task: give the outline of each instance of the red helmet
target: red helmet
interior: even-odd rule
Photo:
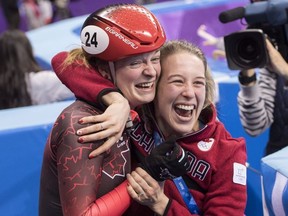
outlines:
[[[107,61],[114,61],[132,55],[139,54],[156,50],[164,44],[166,37],[162,27],[156,17],[147,9],[141,5],[127,4],[121,4],[119,5],[112,5],[92,13],[85,21],[82,27],[81,34],[81,41],[83,50],[88,54]]]

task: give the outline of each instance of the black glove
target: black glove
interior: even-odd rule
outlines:
[[[187,154],[182,147],[177,144],[174,139],[162,143],[153,149],[149,156],[145,157],[140,166],[148,172],[154,179],[158,181],[162,181],[168,179],[172,179],[183,175],[187,172],[190,165]]]

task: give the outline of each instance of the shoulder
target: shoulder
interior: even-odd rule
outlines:
[[[217,119],[215,123],[216,125],[216,126],[215,130],[218,131],[219,135],[219,141],[226,143],[230,143],[242,145],[246,145],[246,140],[242,137],[236,137],[232,136],[230,132],[228,131],[223,123]]]
[[[56,54],[56,55],[52,57],[51,63],[56,63],[60,61],[62,61],[66,59],[68,55],[68,52],[66,51],[62,51]]]
[[[64,51],[57,53],[51,60],[51,64],[53,68],[53,70],[57,70],[58,67],[61,66],[62,63],[64,62],[68,55],[68,52]]]
[[[214,136],[217,140],[217,145],[220,151],[223,151],[230,152],[230,153],[239,151],[239,153],[244,154],[246,154],[246,141],[244,137],[236,137],[232,136],[228,130],[226,129],[224,125],[221,121],[218,120],[214,123],[216,124]]]
[[[83,117],[98,115],[103,112],[100,111],[100,110],[93,106],[85,102],[80,100],[77,100],[64,109],[62,111],[58,117],[57,120],[57,122],[65,125],[68,124],[78,125],[80,130],[80,127],[84,127],[79,124],[78,123],[79,119],[80,119]]]
[[[101,110],[86,102],[81,100],[77,100],[71,104],[71,105],[67,107],[62,111],[64,111],[76,114],[74,113],[76,113],[80,115],[98,115],[102,113],[102,111]]]

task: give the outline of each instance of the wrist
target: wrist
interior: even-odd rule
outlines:
[[[253,72],[249,71],[249,72],[240,71],[238,77],[238,79],[241,85],[250,86],[254,85],[256,81],[256,74],[253,70]]]
[[[114,92],[110,92],[102,96],[102,100],[105,105],[108,106],[115,103],[123,103],[123,104],[127,103],[129,107],[129,105],[127,100],[120,92],[112,91]]]
[[[165,215],[165,213],[167,210],[167,209],[169,202],[169,198],[167,196],[163,196],[163,198],[156,204],[151,207],[152,210],[158,215]]]

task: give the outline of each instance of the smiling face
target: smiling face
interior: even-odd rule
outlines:
[[[161,59],[162,74],[158,84],[157,93],[155,100],[155,114],[157,122],[164,136],[167,137],[173,134],[182,135],[199,129],[198,119],[205,102],[206,89],[205,88],[206,84],[205,73],[206,69],[202,60],[194,54],[187,51],[180,51]]]
[[[156,83],[159,77],[161,68],[160,63],[160,51],[155,51],[119,60],[115,62],[116,83],[118,87],[122,92],[125,97],[126,97],[130,104],[131,108],[147,103],[151,102],[155,96],[156,87]]]

